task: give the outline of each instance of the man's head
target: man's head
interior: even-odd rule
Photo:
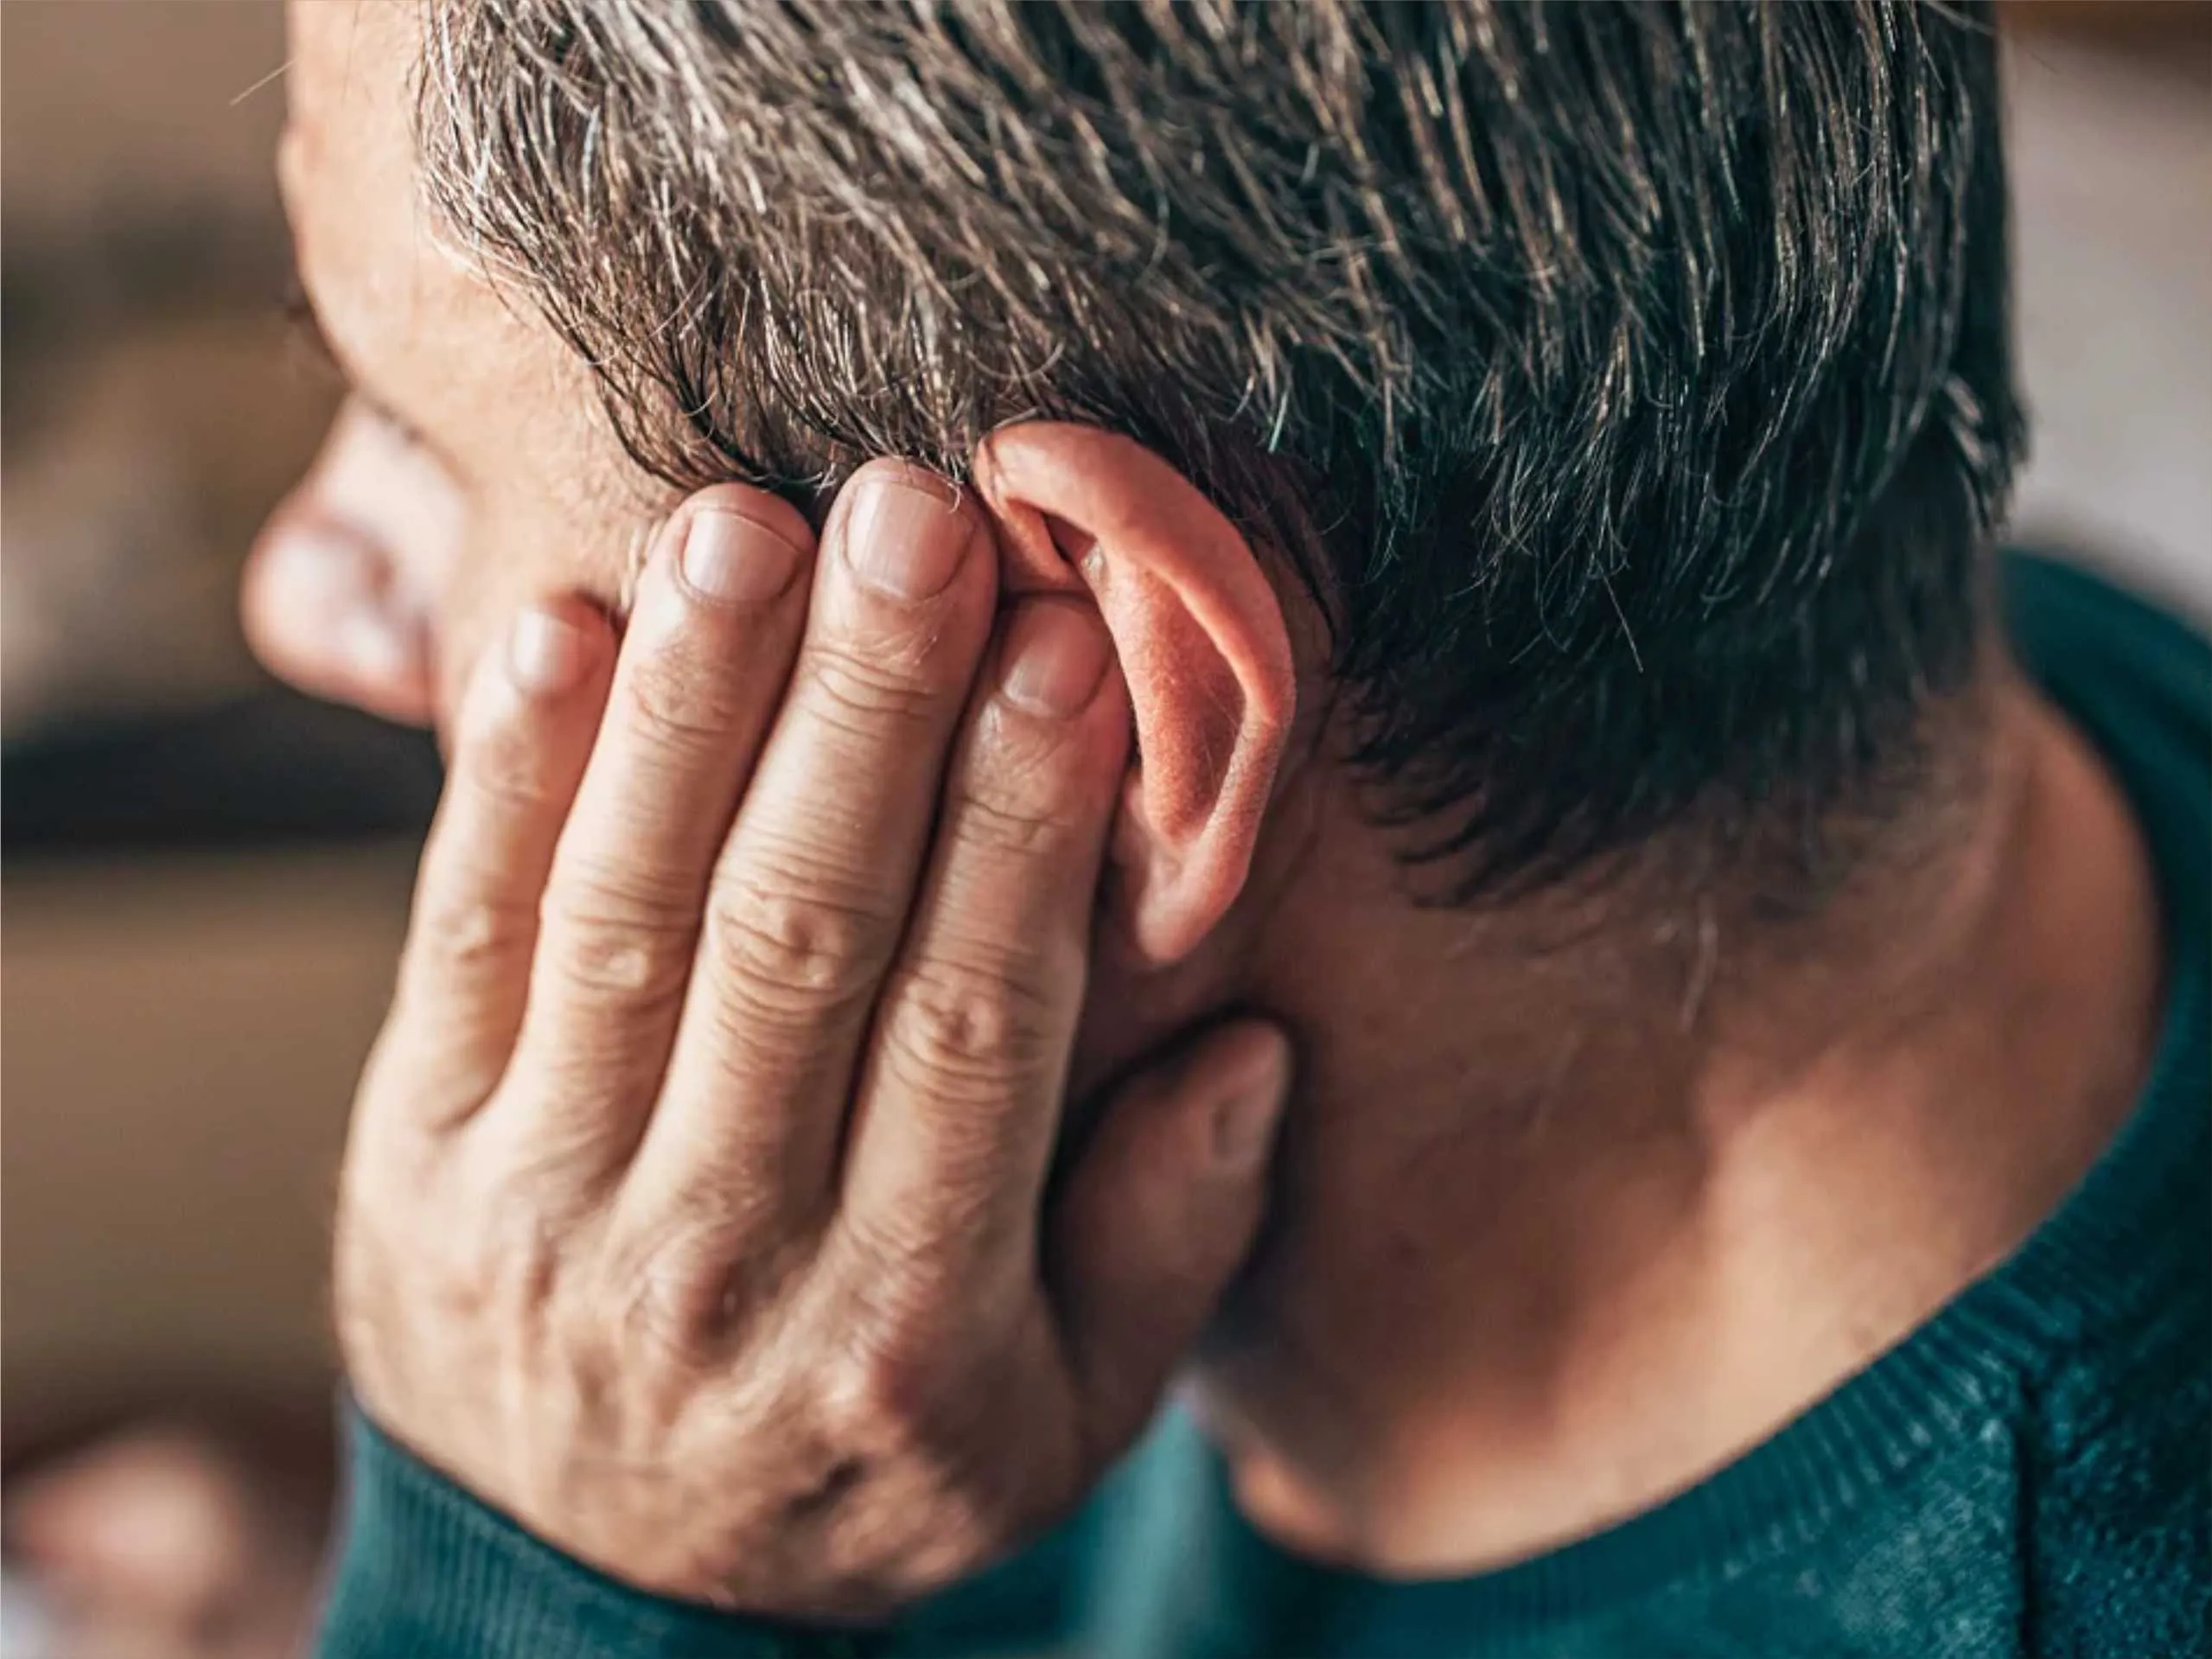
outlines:
[[[1455,896],[1556,877],[1668,836],[1730,845],[1781,814],[1796,828],[1845,812],[1909,764],[1927,709],[1968,678],[1982,617],[1983,550],[2021,443],[2011,376],[1996,48],[1982,10],[1907,5],[1046,5],[983,1],[924,8],[584,0],[431,1],[424,9],[303,7],[287,175],[307,281],[356,378],[420,434],[360,415],[294,511],[373,543],[362,582],[428,614],[449,696],[503,604],[551,585],[619,593],[647,527],[684,488],[743,477],[810,503],[871,454],[902,454],[965,480],[985,437],[1040,418],[1125,434],[1235,526],[1234,546],[1303,618],[1300,686],[1326,694],[1331,746]],[[284,624],[269,559],[259,626],[273,655],[397,713],[430,712],[430,677],[389,641],[335,664]],[[1172,744],[1207,703],[1167,686],[1146,741]],[[1144,488],[1108,468],[1093,494]]]

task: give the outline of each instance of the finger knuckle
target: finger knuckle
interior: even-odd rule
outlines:
[[[837,1360],[830,1368],[823,1398],[830,1418],[843,1432],[839,1438],[878,1453],[909,1454],[943,1433],[953,1390],[944,1332],[929,1316],[931,1303],[906,1291],[903,1276],[890,1274],[854,1289],[846,1313]]]
[[[616,1350],[680,1370],[705,1363],[717,1354],[735,1313],[726,1277],[711,1267],[714,1228],[701,1217],[672,1222],[629,1247],[612,1253],[595,1297],[595,1316]]]
[[[889,925],[871,904],[836,892],[819,874],[786,881],[773,869],[719,877],[707,908],[704,948],[725,990],[769,1012],[819,1010],[858,999],[873,984],[889,949]]]
[[[965,793],[957,814],[960,836],[976,850],[1002,861],[1028,864],[1058,854],[1077,838],[1077,826],[1072,805],[1061,801],[1025,799],[1014,790],[1002,789],[972,789]]]
[[[979,964],[938,959],[912,969],[894,992],[895,1015],[885,1028],[886,1056],[902,1074],[902,1081],[933,1094],[966,1097],[1001,1093],[1010,1075],[1026,1075],[1047,1061],[1053,1046],[1053,1009],[1048,996],[1014,963]]]
[[[616,1206],[603,1275],[605,1305],[616,1311],[615,1326],[678,1356],[722,1348],[742,1337],[751,1322],[771,1310],[803,1274],[812,1255],[812,1239],[770,1188],[729,1179],[718,1164],[709,1172],[653,1190],[637,1203]]]
[[[545,922],[550,935],[564,945],[653,942],[671,948],[686,944],[698,924],[699,899],[696,889],[676,875],[657,868],[651,860],[564,848],[545,898]]]
[[[717,650],[685,630],[672,635],[633,665],[627,680],[628,724],[643,739],[688,754],[717,743],[746,722],[750,712],[745,686],[732,672],[733,660],[743,660],[737,653]]]
[[[835,728],[872,739],[931,724],[947,695],[945,687],[930,683],[916,651],[888,641],[877,650],[835,641],[815,643],[805,658],[804,676],[819,716]]]
[[[452,1294],[472,1298],[475,1319],[523,1325],[542,1331],[554,1350],[575,1363],[591,1363],[596,1356],[626,1354],[658,1360],[676,1350],[679,1327],[673,1279],[648,1285],[641,1269],[651,1264],[613,1255],[600,1202],[576,1184],[558,1149],[534,1145],[529,1156],[509,1150],[481,1182],[460,1272],[452,1276]],[[667,1333],[665,1342],[646,1350],[638,1345],[648,1330]],[[448,1319],[460,1318],[469,1311],[455,1302],[443,1311]]]
[[[439,1324],[454,1330],[523,1321],[552,1303],[566,1252],[542,1187],[528,1172],[518,1171],[488,1185],[474,1208],[473,1220],[456,1238],[430,1253],[442,1266],[432,1276],[432,1310]]]
[[[545,810],[558,804],[556,777],[548,751],[538,731],[528,722],[513,718],[478,718],[461,737],[453,769],[454,782],[470,790],[495,810],[510,816]]]
[[[949,1339],[947,1330],[903,1318],[889,1324],[864,1319],[845,1345],[841,1362],[831,1367],[820,1395],[828,1438],[889,1482],[910,1493],[927,1494],[933,1537],[955,1559],[969,1556],[1016,1529],[1017,1495],[1010,1487],[1004,1444],[991,1426],[992,1401],[977,1388],[971,1344]]]
[[[692,919],[685,913],[632,903],[613,902],[603,890],[581,889],[569,891],[548,904],[543,925],[545,946],[542,960],[566,988],[584,998],[660,1007],[681,998],[688,980]]]
[[[420,959],[462,972],[516,960],[526,953],[537,930],[537,896],[504,891],[490,881],[463,881],[427,888],[418,894],[411,930],[411,948]]]

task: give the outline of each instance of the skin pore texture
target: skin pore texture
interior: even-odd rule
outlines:
[[[1140,757],[1125,804],[1074,1088],[1080,1094],[1189,1024],[1237,1008],[1278,1017],[1295,1037],[1300,1067],[1263,1245],[1197,1359],[1196,1395],[1256,1522],[1297,1547],[1389,1574],[1436,1576],[1511,1560],[1648,1507],[1745,1450],[1884,1350],[2018,1243],[2083,1172],[2126,1113],[2147,1063],[2159,1010],[2156,903],[2144,851],[2111,779],[2061,720],[1991,653],[1967,790],[1905,857],[1877,858],[1818,916],[1763,928],[1727,892],[1548,899],[1469,912],[1423,907],[1341,766],[1311,616],[1186,482],[1123,441],[1019,428],[976,477],[1005,542],[1010,583],[1059,581],[1097,594],[1130,684]],[[305,284],[358,394],[319,466],[264,538],[245,602],[264,656],[303,686],[406,718],[447,718],[474,664],[524,600],[571,590],[622,609],[643,548],[676,497],[625,456],[583,367],[520,299],[500,292],[419,207],[409,133],[410,7],[298,6],[283,172]]]

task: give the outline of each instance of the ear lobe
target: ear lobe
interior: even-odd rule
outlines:
[[[1089,590],[1120,655],[1137,725],[1136,760],[1112,843],[1131,936],[1145,958],[1162,964],[1188,954],[1220,921],[1243,887],[1294,707],[1295,673],[1281,606],[1245,538],[1187,477],[1132,439],[1096,428],[1033,421],[999,430],[978,449],[973,482],[997,522],[1006,561],[1003,590]]]

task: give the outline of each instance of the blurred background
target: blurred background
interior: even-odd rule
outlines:
[[[0,987],[0,1273],[5,1586],[0,1592],[0,1659],[254,1659],[293,1649],[330,1496],[331,1359],[322,1308],[327,1205],[353,1080],[380,1013],[437,763],[424,738],[288,696],[253,670],[234,622],[236,571],[255,526],[311,456],[337,390],[288,336],[279,308],[289,265],[271,163],[284,105],[282,16],[274,0],[6,0],[0,10],[0,894],[6,944]],[[2006,10],[2023,357],[2037,435],[2014,537],[2096,564],[2212,620],[2212,4],[2030,2]]]

